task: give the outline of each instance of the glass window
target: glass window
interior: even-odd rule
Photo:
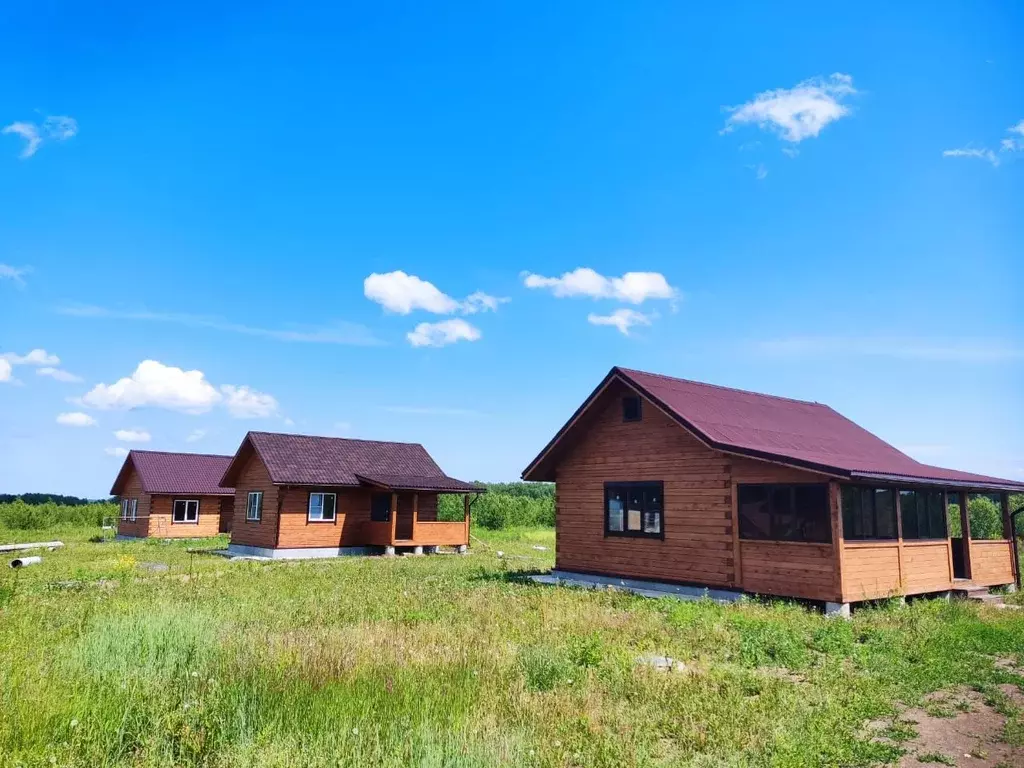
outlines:
[[[199,504],[199,500],[179,500],[174,501],[173,506],[172,519],[172,523],[196,523],[198,518]]]
[[[858,486],[844,485],[841,489],[841,504],[843,516],[843,531],[845,539],[854,540],[879,539],[894,539],[898,537],[895,509],[895,497],[893,489],[882,489]]]
[[[248,493],[246,516],[246,521],[260,521],[262,516],[262,508],[263,492],[258,491]]]
[[[390,521],[391,494],[387,493],[374,493],[371,498],[371,512],[370,517],[371,521],[380,522],[386,522]]]
[[[610,483],[605,485],[605,523],[606,535],[614,535],[663,538],[663,484],[659,482],[647,482],[645,483]]]
[[[641,401],[638,396],[625,396],[622,400],[623,421],[640,421],[642,417]]]
[[[815,542],[831,542],[831,526],[828,498],[828,486],[824,484],[740,484],[737,490],[740,537],[744,539]]]
[[[308,520],[313,521],[335,521],[336,494],[332,493],[310,493],[308,512]]]

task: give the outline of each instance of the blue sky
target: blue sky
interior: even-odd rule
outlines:
[[[513,480],[614,364],[827,403],[924,462],[1024,479],[1024,48],[1024,10],[1014,3],[860,4],[852,7],[732,5],[701,10],[655,3],[368,4],[297,9],[283,3],[85,6],[44,2],[8,5],[0,14],[0,380],[0,492],[47,491],[99,496],[108,490],[124,448],[233,452],[248,428],[423,442],[449,474],[470,479]]]

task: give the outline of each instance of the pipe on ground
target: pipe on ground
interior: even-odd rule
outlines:
[[[39,556],[31,556],[29,557],[16,558],[10,562],[10,568],[20,568],[41,563],[43,558]]]

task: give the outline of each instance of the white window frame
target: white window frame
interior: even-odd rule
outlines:
[[[198,524],[199,511],[200,503],[198,499],[173,499],[172,504],[172,509],[171,524]],[[184,519],[180,520],[175,519],[176,508],[178,503],[185,503],[185,515]],[[193,519],[188,519],[188,509],[191,504],[195,504],[195,514]]]
[[[327,522],[332,523],[336,521],[337,517],[337,495],[334,493],[318,492],[310,492],[308,501],[307,518],[308,522]],[[327,518],[323,516],[324,502],[327,497],[332,497],[333,501],[333,512],[331,517]],[[319,497],[320,501],[319,506],[319,516],[314,518],[313,513],[314,507],[313,503],[314,497]]]
[[[128,521],[135,521],[137,516],[137,506],[138,500],[133,498],[123,498],[121,501],[121,520]]]
[[[262,518],[263,491],[253,491],[248,493],[247,501],[246,514],[245,518],[247,522],[260,522]],[[254,506],[254,496],[256,501]]]

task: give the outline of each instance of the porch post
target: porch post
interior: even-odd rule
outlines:
[[[955,577],[953,562],[951,532],[949,527],[948,492],[945,488],[942,492],[942,499],[944,515],[944,522],[947,534],[946,539],[949,575],[949,581],[951,585]]]
[[[418,519],[418,493],[414,493],[413,496],[412,521],[412,539],[416,542],[416,531]]]
[[[398,511],[398,494],[394,491],[391,495],[391,500],[390,521],[391,525],[390,532],[390,543],[393,545],[395,541],[396,537],[397,515]]]
[[[966,579],[970,580],[973,576],[971,558],[971,538],[969,512],[968,508],[969,496],[967,489],[963,489],[959,492],[960,498],[960,508],[963,548],[964,570]]]
[[[469,493],[464,494],[464,539],[467,546],[470,538],[470,504]]]
[[[1016,541],[1016,534],[1013,528],[1013,521],[1011,515],[1009,496],[1008,492],[1001,493],[1001,506],[1003,523],[1004,537],[1011,541],[1011,568],[1015,583],[1017,582],[1018,576],[1017,570],[1018,566],[1016,554],[1017,550]]]

